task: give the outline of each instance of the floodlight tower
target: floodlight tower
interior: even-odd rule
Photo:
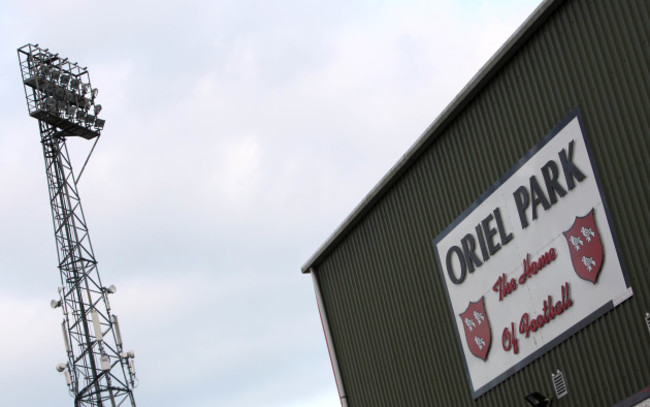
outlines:
[[[117,317],[111,313],[108,295],[115,292],[115,286],[105,287],[100,278],[77,188],[78,175],[75,179],[66,144],[66,138],[76,136],[97,141],[106,121],[96,117],[102,107],[94,102],[98,91],[91,87],[88,69],[36,45],[28,44],[18,49],[18,54],[29,114],[38,120],[45,162],[49,196],[52,213],[61,282],[58,299],[50,301],[53,308],[61,308],[63,313],[62,331],[68,360],[55,367],[64,374],[69,391],[74,398],[75,407],[104,407],[135,406],[133,392],[136,382],[133,352],[124,351]]]

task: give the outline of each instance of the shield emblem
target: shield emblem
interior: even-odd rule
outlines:
[[[580,278],[590,281],[595,284],[602,266],[604,254],[600,236],[595,223],[594,214],[594,208],[584,217],[576,217],[574,223],[569,230],[563,232],[568,244],[574,269]]]
[[[490,348],[491,338],[491,332],[489,322],[485,308],[483,296],[478,302],[470,302],[466,310],[460,314],[461,321],[465,331],[466,342],[471,353],[477,357],[485,361]]]

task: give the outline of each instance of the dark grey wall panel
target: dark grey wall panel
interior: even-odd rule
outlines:
[[[350,406],[419,406],[442,405],[522,406],[524,395],[534,391],[552,395],[551,373],[561,368],[567,381],[570,395],[555,403],[560,406],[610,406],[650,385],[650,336],[643,317],[650,309],[650,283],[647,256],[650,251],[650,216],[647,205],[650,198],[650,1],[552,1],[553,6],[501,58],[442,123],[434,123],[409,161],[389,179],[330,245],[308,265],[316,269],[346,392]],[[576,107],[580,110],[623,259],[635,295],[626,302],[476,400],[471,398],[458,341],[433,249],[433,239]]]

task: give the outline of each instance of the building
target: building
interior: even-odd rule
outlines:
[[[650,270],[646,257],[650,249],[650,161],[650,2],[643,0],[608,1],[550,0],[543,3],[451,103],[404,156],[304,266],[302,272],[312,276],[339,393],[343,406],[519,406],[528,404],[543,405],[546,397],[558,406],[635,406],[650,397]]]

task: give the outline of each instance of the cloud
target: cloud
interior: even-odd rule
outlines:
[[[0,186],[5,193],[0,201],[0,277],[0,308],[8,334],[0,338],[7,373],[0,376],[4,391],[0,405],[70,405],[63,378],[52,367],[64,357],[57,312],[46,306],[60,284],[37,123],[26,115],[14,48],[33,40],[89,67],[93,85],[98,86],[106,127],[81,180],[79,190],[103,282],[119,286],[110,303],[119,318],[126,347],[135,349],[140,385],[135,394],[139,404],[162,406],[335,406],[338,399],[309,276],[300,275],[300,266],[363,198],[521,22],[537,2],[442,2],[373,0],[363,2],[226,0],[214,2],[93,1],[37,2],[0,4],[0,44],[7,57],[0,60],[0,74],[9,79],[0,83]],[[78,172],[92,144],[70,138],[68,143]],[[40,393],[25,390],[38,380]]]

